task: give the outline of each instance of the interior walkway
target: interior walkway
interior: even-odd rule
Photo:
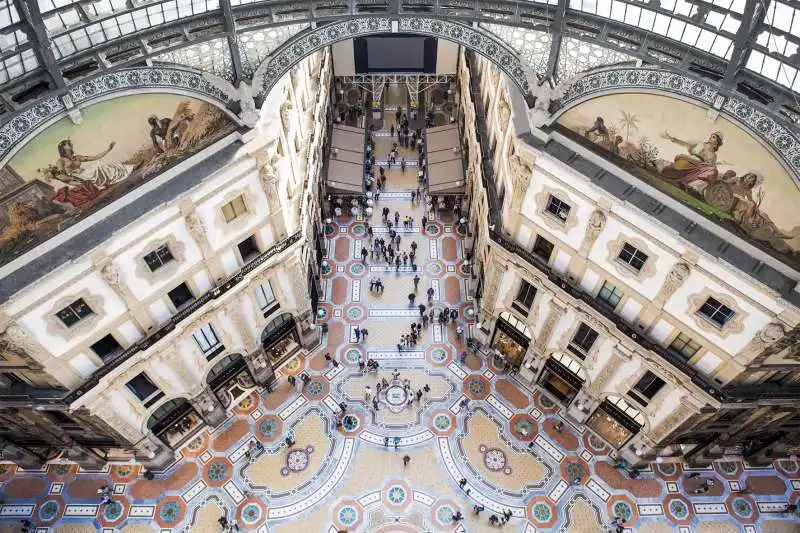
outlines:
[[[461,237],[446,216],[420,228],[421,208],[410,201],[416,168],[403,172],[395,165],[377,207],[415,217],[414,227],[401,231],[401,250],[416,242],[420,281],[416,299],[429,307],[458,309],[458,321],[426,326],[416,346],[398,352],[399,339],[419,317],[418,309],[407,304],[415,273],[410,267],[397,268],[379,260],[360,261],[361,246],[369,247],[364,221],[343,219],[327,227],[328,247],[324,267],[325,294],[321,319],[329,329],[321,350],[293,358],[279,372],[275,392],[252,390],[218,430],[204,430],[180,451],[180,461],[154,480],[142,479],[138,465],[116,464],[104,472],[79,472],[74,464],[49,465],[43,472],[16,472],[14,465],[0,464],[3,504],[0,508],[0,532],[20,531],[20,519],[32,519],[42,532],[217,532],[220,515],[236,521],[242,530],[279,533],[351,531],[389,533],[444,531],[487,532],[501,528],[489,524],[489,515],[510,511],[512,517],[502,530],[520,532],[551,531],[581,533],[607,531],[614,515],[624,518],[629,531],[653,533],[790,533],[800,528],[783,510],[800,496],[800,463],[788,459],[769,469],[750,469],[737,462],[718,463],[709,469],[690,472],[674,462],[658,464],[630,480],[612,466],[607,446],[583,427],[574,427],[560,416],[560,407],[539,391],[530,390],[483,359],[470,355],[462,362],[459,355],[464,348],[455,330],[468,322]],[[97,490],[108,483],[115,490],[111,504],[99,505]],[[379,393],[377,412],[364,394],[367,386],[374,397],[381,377],[390,384]],[[378,360],[380,371],[361,374],[358,358]],[[409,405],[403,381],[409,379],[411,390],[430,389]],[[266,448],[249,462],[245,455],[255,438]],[[378,214],[372,221],[376,238],[389,238]],[[305,387],[289,385],[287,375],[311,377]],[[337,429],[335,419],[341,402],[347,403],[347,416]],[[693,495],[694,490],[712,478],[716,483],[703,495]],[[368,329],[366,342],[355,343],[355,327]],[[382,293],[369,290],[373,278],[380,278],[386,287]],[[466,519],[454,525],[452,515],[460,511]],[[486,508],[479,516],[471,511],[476,503]],[[326,362],[326,351],[339,365]],[[425,293],[434,288],[430,304]]]

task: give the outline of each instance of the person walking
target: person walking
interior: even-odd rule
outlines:
[[[419,280],[420,282],[420,277],[417,275],[415,275],[414,279],[413,277],[414,287],[414,291],[416,292],[418,288]]]
[[[414,305],[415,298],[415,294],[413,293],[409,293],[408,298],[410,303],[410,307]]]
[[[434,295],[434,291],[433,287],[429,287],[427,290],[427,295],[429,304],[431,302]]]
[[[394,215],[394,219],[396,227],[398,224],[399,226],[400,216],[399,211],[396,211]]]
[[[367,403],[369,403],[371,400],[371,389],[369,385],[368,384],[365,388],[364,398]]]
[[[406,455],[402,458],[404,467],[407,467],[409,464],[411,460],[410,456]]]
[[[420,316],[424,318],[425,316],[426,306],[423,304],[421,302],[418,306],[418,308],[420,312]]]

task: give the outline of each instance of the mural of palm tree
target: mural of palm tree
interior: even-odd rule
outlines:
[[[636,115],[620,110],[622,117],[620,120],[621,125],[626,131],[626,135],[625,142],[628,143],[631,132],[638,132],[638,126],[640,121]]]

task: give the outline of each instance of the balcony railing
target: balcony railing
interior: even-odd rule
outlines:
[[[674,368],[690,378],[695,385],[721,403],[739,403],[751,401],[759,401],[796,399],[800,393],[800,387],[758,386],[729,387],[721,389],[712,383],[683,359],[648,339],[645,335],[636,331],[607,305],[565,279],[545,262],[528,250],[520,246],[500,231],[502,227],[502,214],[494,184],[494,173],[492,155],[488,145],[488,132],[483,103],[480,92],[480,82],[473,67],[474,61],[474,53],[467,51],[467,65],[470,70],[470,88],[475,106],[478,136],[483,156],[483,164],[482,183],[487,196],[489,224],[495,227],[490,230],[490,238],[501,247],[539,270],[551,281],[572,297],[581,301],[614,324],[617,329],[640,346],[644,350],[655,353]]]

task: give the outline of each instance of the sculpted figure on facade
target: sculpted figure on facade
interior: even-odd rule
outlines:
[[[27,353],[35,352],[37,348],[37,343],[28,333],[23,327],[17,324],[10,324],[5,331],[5,337],[10,344]]]
[[[206,234],[204,226],[196,213],[192,212],[190,213],[186,213],[185,218],[188,230],[193,238],[201,247],[201,249],[205,249],[206,239]]]
[[[532,176],[533,171],[529,163],[517,154],[514,154],[510,159],[510,165],[514,192],[515,197],[520,203],[527,189]]]
[[[668,274],[661,288],[653,301],[658,305],[663,305],[677,290],[685,281],[689,276],[691,272],[690,266],[684,262],[677,262],[672,268]]]
[[[119,271],[112,262],[108,262],[107,264],[103,266],[100,273],[103,279],[111,286],[115,289],[120,289],[120,273]]]
[[[566,307],[557,303],[553,297],[549,302],[549,309],[540,333],[536,339],[534,345],[534,351],[537,356],[544,355],[552,337],[552,333],[556,325],[560,320],[566,311]]]
[[[284,131],[284,132],[288,133],[290,129],[290,125],[291,111],[293,109],[293,105],[290,98],[286,98],[288,99],[281,105],[280,109],[280,113],[281,121]]]
[[[779,323],[769,323],[756,333],[751,341],[746,345],[741,354],[747,361],[751,360],[766,350],[784,337],[785,333],[785,329],[783,325]]]
[[[598,209],[592,212],[589,218],[583,239],[581,243],[579,251],[580,255],[585,256],[588,254],[598,237],[605,227],[607,220],[605,213]]]
[[[273,155],[267,163],[263,165],[259,171],[259,176],[263,189],[266,193],[270,212],[273,213],[280,208],[280,199],[278,190],[279,180],[276,164],[278,159],[278,155]]]
[[[500,101],[499,106],[500,121],[501,131],[505,132],[508,130],[508,126],[510,121],[511,113],[510,105],[505,94],[503,94]]]

